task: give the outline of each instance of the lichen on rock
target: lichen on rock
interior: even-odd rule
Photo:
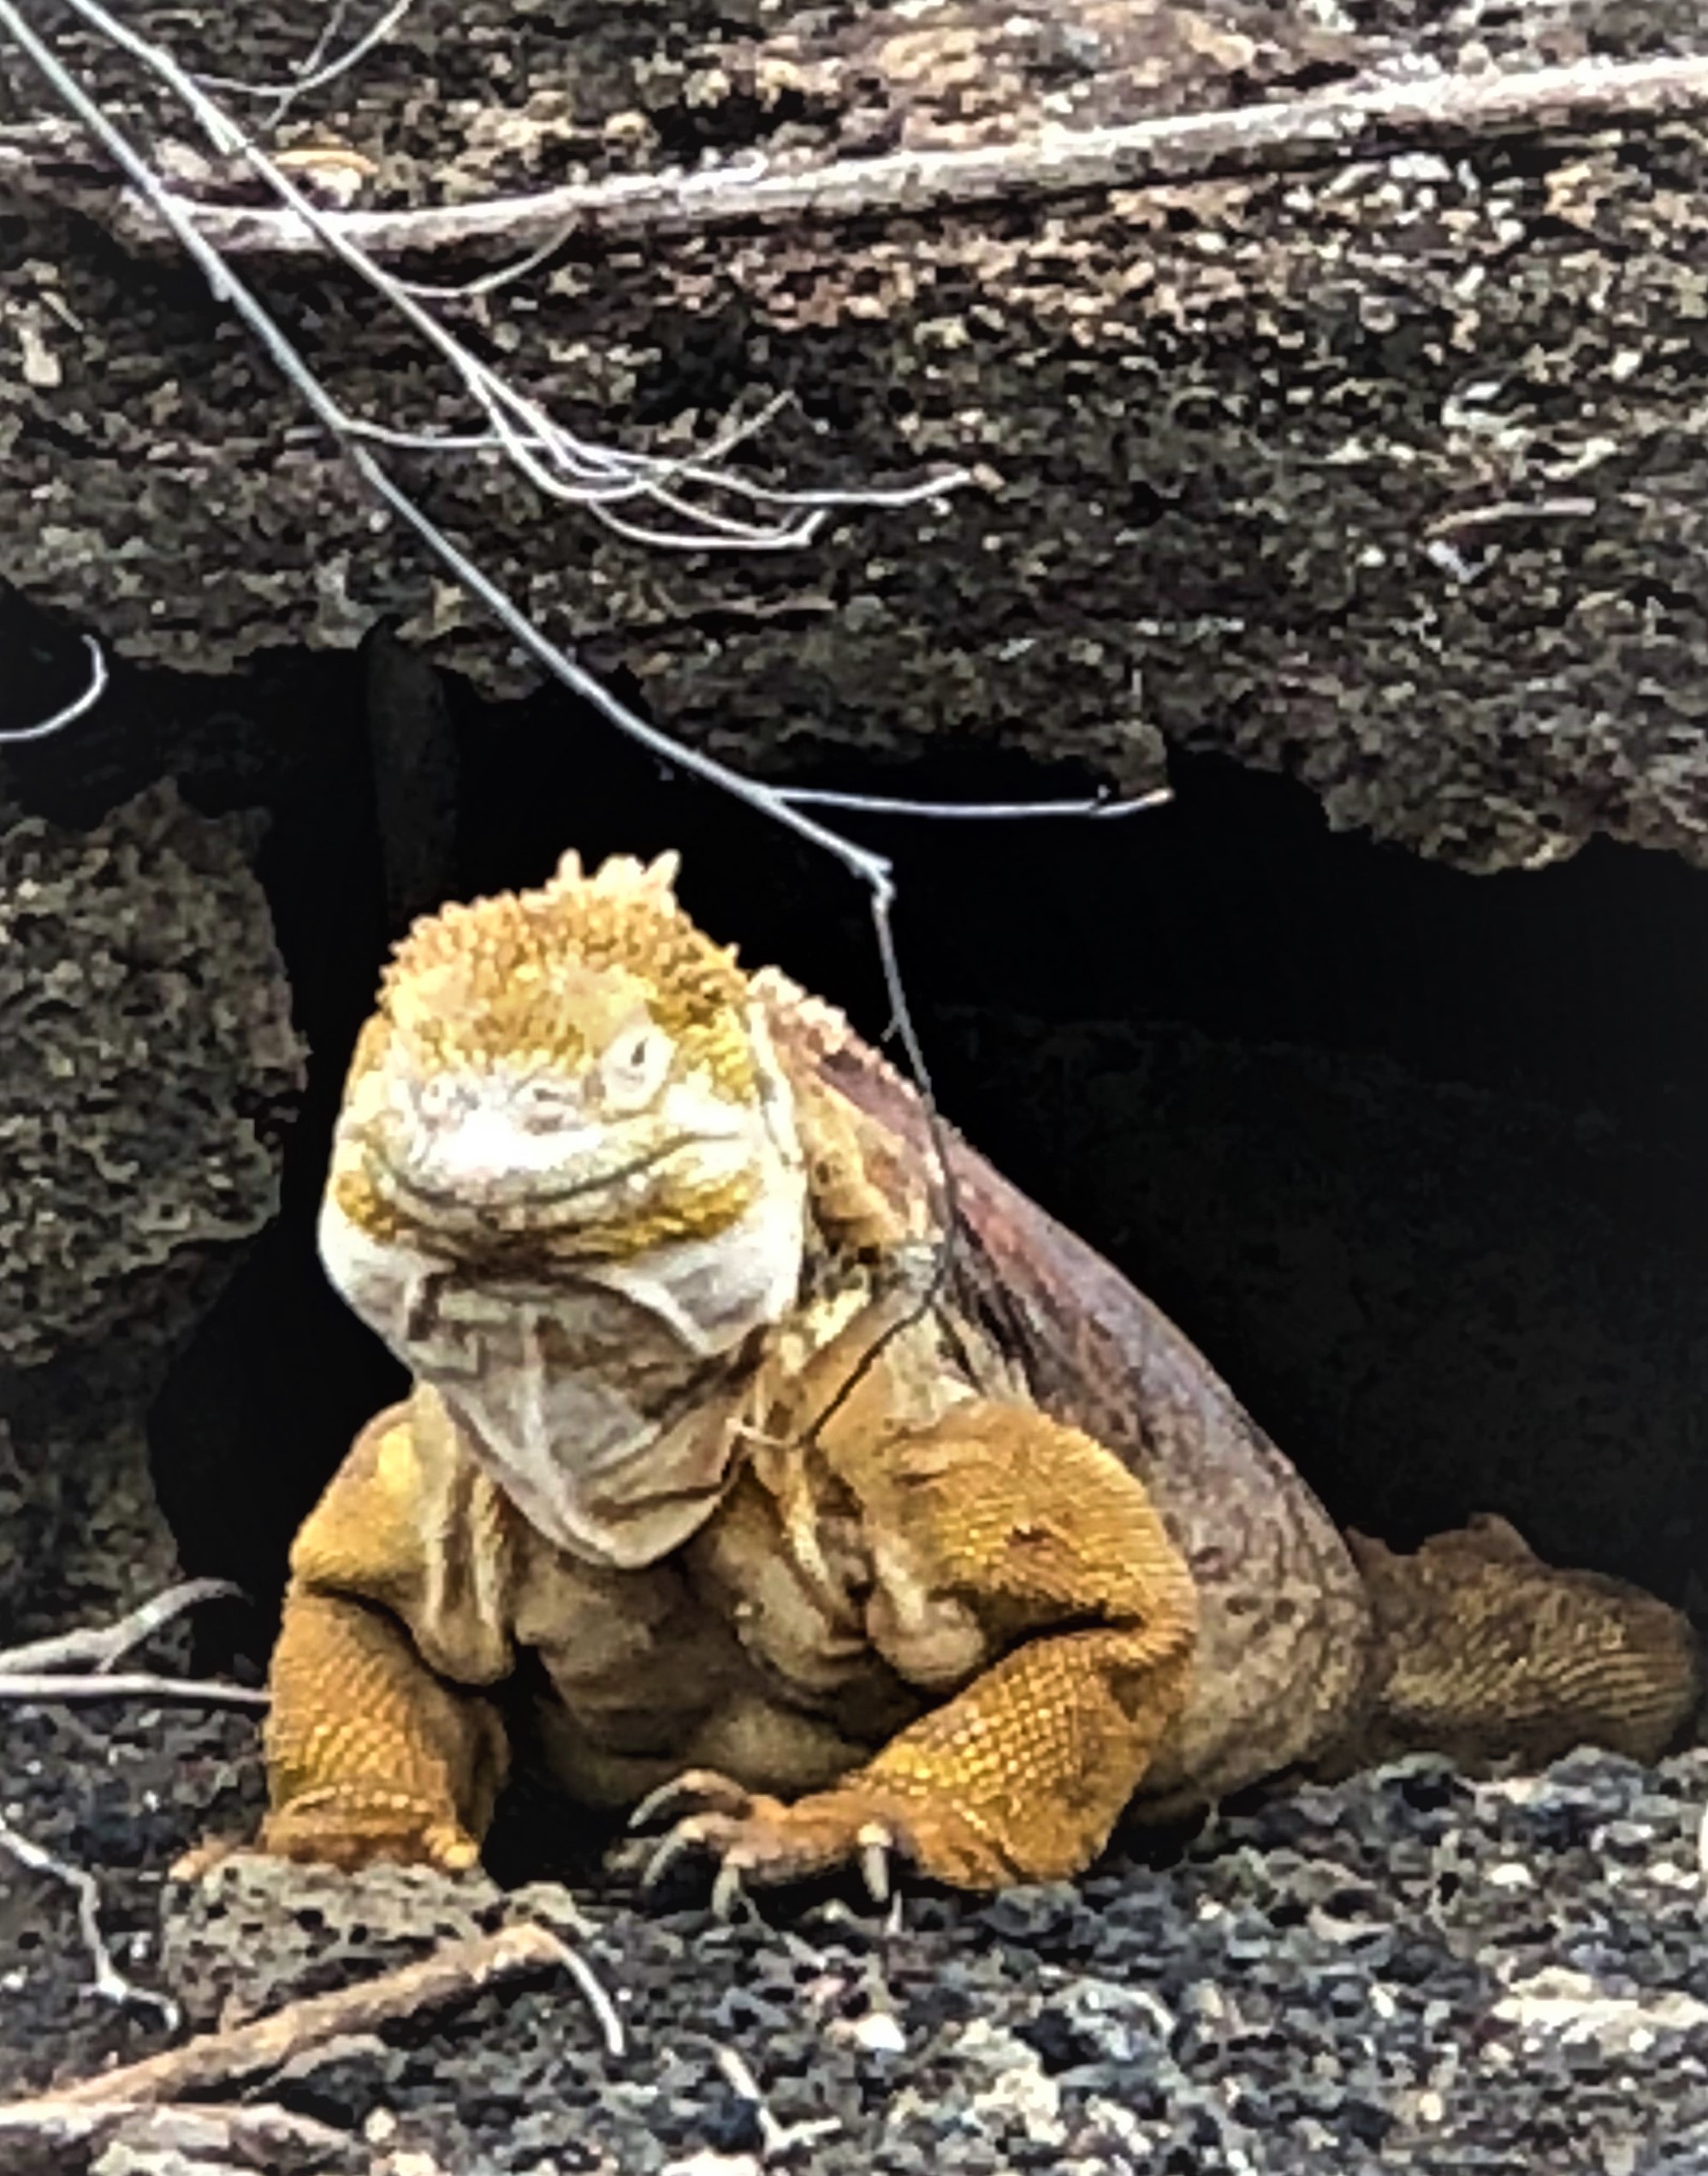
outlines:
[[[1708,513],[1699,452],[1708,135],[1702,104],[1564,119],[1544,99],[1522,123],[1314,145],[1233,172],[1187,160],[1135,186],[698,232],[566,236],[549,270],[481,295],[481,336],[516,383],[590,439],[669,454],[706,444],[777,394],[792,405],[738,456],[749,479],[836,489],[966,466],[976,482],[944,501],[839,515],[800,554],[650,553],[537,492],[504,463],[461,462],[414,478],[486,573],[684,738],[754,769],[847,784],[926,756],[1050,763],[1130,790],[1156,783],[1164,744],[1219,750],[1306,780],[1332,820],[1474,870],[1540,865],[1600,833],[1708,861],[1708,755],[1699,665]],[[389,213],[760,155],[774,170],[1002,144],[1426,80],[1438,87],[1583,64],[1708,60],[1697,0],[1557,0],[1525,9],[1204,0],[1195,8],[1046,0],[1021,16],[977,0],[821,14],[668,0],[591,15],[560,0],[421,0],[394,37],[290,121],[345,140],[375,168],[364,205]],[[0,173],[18,239],[0,273],[0,333],[29,366],[0,389],[0,574],[139,660],[217,672],[280,643],[347,644],[385,614],[436,661],[507,693],[531,677],[507,637],[374,507],[254,348],[164,256],[113,258],[65,215],[66,171],[42,165],[40,86],[0,56]],[[412,430],[467,430],[475,419],[454,372],[412,360],[371,289],[324,261],[241,259],[349,412]],[[270,80],[302,55],[302,25],[276,4],[214,21],[145,5],[136,15],[211,72]],[[109,56],[80,50],[122,110],[139,94]],[[439,260],[443,279],[492,270],[489,248]]]
[[[240,818],[208,819],[187,808],[169,782],[147,791],[83,834],[27,818],[0,835],[0,1406],[13,1441],[8,1494],[19,1499],[6,1529],[30,1545],[5,1586],[8,1613],[21,1610],[46,1534],[57,1534],[96,1593],[128,1596],[171,1560],[148,1485],[140,1414],[159,1373],[276,1207],[282,1141],[303,1082],[303,1058],[265,899],[248,863],[249,828]],[[57,1571],[80,1586],[74,1564]]]
[[[83,838],[28,819],[0,836],[0,1361],[32,1367],[123,1325],[166,1344],[180,1335],[209,1265],[260,1228],[276,1207],[277,1152],[302,1080],[302,1058],[264,896],[248,865],[240,822],[198,816],[168,784],[140,796]]]

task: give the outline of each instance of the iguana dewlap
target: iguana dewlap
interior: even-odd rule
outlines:
[[[1402,1558],[1338,1536],[1316,1500],[1185,1338],[1107,1266],[951,1137],[935,1142],[917,1096],[834,1014],[769,970],[747,975],[675,904],[673,863],[614,860],[585,877],[572,856],[543,889],[444,909],[400,945],[353,1058],[323,1214],[322,1253],[335,1283],[413,1373],[411,1400],[369,1425],[299,1534],[272,1675],[267,1849],[348,1865],[381,1855],[468,1864],[522,1730],[581,1801],[627,1806],[688,1770],[678,1833],[753,1879],[783,1879],[896,1846],[928,1874],[973,1888],[1072,1874],[1096,1855],[1124,1809],[1171,1817],[1299,1764],[1332,1769],[1411,1745],[1544,1758],[1584,1738],[1652,1755],[1684,1723],[1698,1693],[1695,1643],[1678,1614],[1618,1583],[1546,1569],[1497,1521]],[[956,1237],[944,1269],[937,1250],[952,1200]]]

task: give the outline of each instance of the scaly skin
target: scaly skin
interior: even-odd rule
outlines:
[[[471,1864],[517,1737],[581,1801],[676,1817],[662,1856],[703,1847],[733,1880],[779,1881],[856,1861],[876,1886],[892,1849],[935,1878],[976,1890],[1076,1873],[1096,1856],[1124,1810],[1165,1819],[1290,1766],[1331,1771],[1417,1744],[1545,1758],[1585,1737],[1652,1755],[1682,1725],[1698,1693],[1695,1645],[1678,1614],[1618,1583],[1547,1569],[1497,1521],[1407,1558],[1337,1536],[1314,1499],[1188,1343],[1112,1271],[946,1135],[960,1224],[947,1275],[931,1275],[941,1174],[918,1100],[838,1017],[768,971],[747,976],[675,904],[673,865],[614,862],[587,878],[571,857],[552,885],[429,918],[401,946],[353,1063],[328,1191],[322,1246],[335,1281],[415,1373],[412,1399],[369,1425],[299,1536],[272,1683],[265,1850],[351,1866],[377,1856]]]
[[[716,1846],[732,1868],[771,1879],[806,1873],[858,1853],[874,1829],[939,1878],[977,1888],[1073,1872],[1100,1849],[1181,1696],[1190,1659],[1196,1602],[1182,1561],[1127,1476],[1090,1440],[1028,1412],[972,1402],[935,1426],[879,1438],[831,1432],[807,1516],[859,1517],[857,1583],[845,1560],[833,1573],[836,1610],[875,1657],[860,1692],[887,1714],[959,1683],[834,1785],[787,1804],[760,1795],[738,1820],[716,1813],[685,1822],[682,1836]],[[584,1637],[602,1616],[600,1586],[515,1533],[505,1572],[479,1606],[460,1578],[435,1593],[434,1539],[395,1519],[400,1485],[418,1485],[436,1513],[458,1493],[479,1520],[484,1479],[469,1467],[428,1473],[410,1456],[412,1435],[454,1459],[450,1428],[417,1400],[371,1427],[298,1541],[295,1580],[275,1663],[269,1744],[276,1806],[263,1838],[267,1849],[347,1865],[372,1856],[418,1858],[453,1869],[472,1863],[499,1769],[491,1704],[452,1694],[423,1653],[465,1683],[497,1681],[513,1660],[496,1628],[541,1614],[568,1619]],[[837,1630],[797,1596],[768,1597],[762,1572],[779,1561],[782,1515],[767,1491],[752,1490],[735,1515],[766,1513],[765,1555],[699,1541],[688,1578],[667,1584],[663,1624],[611,1625],[635,1681],[616,1721],[631,1742],[655,1677],[679,1678],[708,1647],[708,1624],[742,1619],[750,1649],[763,1646],[768,1619],[833,1669]],[[747,1781],[788,1788],[842,1766],[841,1747],[792,1740],[780,1712],[726,1649],[710,1702],[688,1687],[686,1747],[717,1751],[745,1741]],[[673,1775],[667,1755],[637,1779],[649,1785]],[[644,1619],[658,1616],[658,1585],[638,1594]],[[358,1537],[367,1568],[353,1577],[347,1545]],[[385,1614],[347,1596],[384,1594]]]

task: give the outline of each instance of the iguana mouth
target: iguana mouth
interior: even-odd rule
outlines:
[[[738,1135],[685,1135],[638,1153],[621,1164],[572,1180],[537,1182],[530,1173],[523,1188],[516,1188],[517,1173],[502,1174],[486,1189],[463,1177],[438,1185],[376,1157],[370,1167],[371,1183],[387,1204],[415,1223],[426,1227],[473,1231],[483,1228],[523,1234],[561,1224],[572,1226],[577,1218],[555,1213],[655,1172],[676,1159],[709,1146],[736,1141]]]

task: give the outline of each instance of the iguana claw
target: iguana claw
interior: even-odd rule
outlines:
[[[690,1807],[699,1812],[719,1811],[738,1819],[744,1817],[753,1805],[753,1794],[745,1788],[717,1770],[691,1768],[648,1794],[632,1811],[626,1825],[632,1833]]]
[[[890,1858],[901,1846],[893,1827],[862,1804],[858,1794],[845,1788],[810,1795],[793,1805],[751,1791],[715,1771],[690,1770],[649,1795],[630,1817],[631,1829],[678,1814],[641,1875],[643,1888],[654,1888],[684,1856],[697,1849],[711,1853],[719,1861],[710,1903],[720,1917],[728,1917],[749,1885],[771,1886],[834,1871],[844,1865],[854,1865],[874,1903],[884,1905],[891,1894]]]

